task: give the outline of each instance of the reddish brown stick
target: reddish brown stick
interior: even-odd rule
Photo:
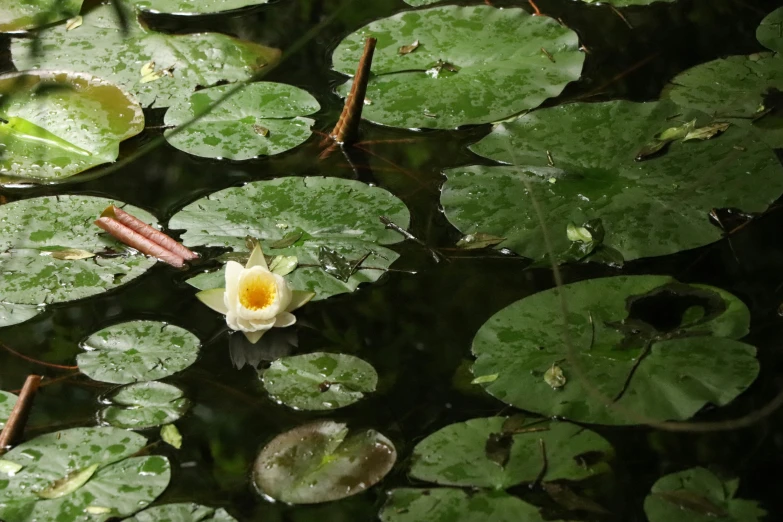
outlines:
[[[358,137],[358,127],[364,104],[374,51],[377,42],[376,38],[366,38],[365,47],[355,74],[351,90],[346,99],[344,107],[339,119],[330,136],[339,144],[352,144]]]
[[[151,226],[119,208],[113,205],[106,208],[100,216],[105,217],[113,218],[129,228],[157,244],[187,260],[192,260],[198,258],[197,254],[164,233],[157,230]]]
[[[177,254],[152,241],[121,223],[108,217],[101,217],[93,223],[101,228],[122,242],[134,248],[147,255],[152,256],[170,265],[178,268],[184,266],[184,258]]]
[[[31,409],[34,397],[40,383],[42,377],[38,375],[29,375],[26,380],[19,396],[5,425],[0,435],[0,454],[5,453],[10,446],[16,441],[23,430],[26,423],[29,411]]]

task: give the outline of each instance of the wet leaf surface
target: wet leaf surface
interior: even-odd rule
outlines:
[[[588,280],[562,287],[569,304],[569,348],[565,341],[558,290],[548,290],[520,300],[497,313],[480,329],[473,341],[473,352],[477,357],[472,370],[475,375],[499,374],[496,380],[483,386],[490,394],[507,403],[528,411],[596,424],[641,424],[643,418],[659,421],[688,419],[708,403],[720,406],[731,401],[754,381],[759,371],[755,347],[736,340],[747,334],[750,313],[742,302],[722,289],[699,285],[683,285],[663,276],[628,276]],[[567,385],[555,390],[543,379],[554,360],[569,377]],[[696,322],[681,327],[681,316],[697,302],[708,312]],[[653,319],[655,306],[663,319]]]
[[[160,433],[161,439],[168,444],[177,449],[181,449],[183,440],[182,436],[175,424],[167,424],[161,428]]]
[[[221,82],[234,82],[247,79],[260,69],[277,61],[281,51],[216,33],[199,33],[180,35],[172,35],[145,29],[134,18],[129,21],[129,34],[124,34],[111,5],[102,5],[83,14],[83,25],[69,32],[63,24],[40,31],[38,43],[48,51],[37,57],[33,52],[33,42],[27,39],[17,39],[12,42],[11,49],[14,63],[19,70],[38,68],[73,70],[92,74],[117,84],[135,95],[143,106],[167,107],[173,104],[176,99],[187,99],[197,86],[208,87]],[[171,70],[171,75],[163,75],[154,81],[141,83],[140,68],[150,62],[154,62],[156,71]]]
[[[278,436],[265,446],[255,462],[253,478],[257,488],[263,493],[283,502],[294,504],[306,504],[332,501],[357,494],[376,484],[390,471],[396,459],[396,451],[393,444],[383,435],[373,430],[356,431],[350,434],[345,424],[326,420],[300,426]]]
[[[265,4],[270,0],[129,0],[130,3],[136,6],[140,10],[152,13],[160,13],[180,15],[194,15],[211,14],[243,8],[245,7]]]
[[[4,427],[5,423],[8,419],[12,411],[17,399],[16,395],[0,390],[0,430]]]
[[[184,229],[183,242],[189,246],[201,245],[227,247],[239,252],[247,251],[246,236],[261,239],[265,253],[270,251],[269,244],[282,240],[292,230],[303,230],[303,237],[289,247],[274,250],[275,255],[296,256],[299,266],[285,277],[295,290],[316,292],[315,300],[355,290],[361,282],[375,282],[399,255],[382,245],[394,244],[404,239],[399,233],[386,229],[379,219],[381,215],[388,216],[401,227],[408,228],[409,212],[402,202],[385,190],[355,181],[321,177],[301,178],[282,178],[251,183],[217,192],[188,205],[172,217],[169,228]],[[319,253],[323,246],[354,262],[371,253],[346,282],[332,276],[320,268]],[[187,282],[202,290],[224,287],[224,273],[220,270],[197,276]]]
[[[543,466],[543,456],[539,440],[543,440],[546,448],[547,466],[543,481],[565,479],[576,481],[610,470],[607,463],[613,453],[611,445],[597,434],[573,424],[562,422],[544,422],[539,418],[531,417],[512,432],[504,431],[505,416],[473,419],[444,427],[418,443],[414,449],[410,475],[415,478],[447,486],[480,487],[496,489],[506,489],[519,484],[536,482]],[[582,467],[575,457],[586,452],[596,452],[602,456],[592,466]]]
[[[87,351],[76,356],[80,371],[92,379],[103,382],[125,384],[141,381],[151,381],[168,376],[183,370],[193,364],[198,357],[200,342],[195,335],[180,327],[156,321],[131,321],[113,325],[90,335],[80,346]],[[133,396],[150,388],[139,387],[125,393]]]
[[[292,408],[302,410],[329,410],[344,407],[359,401],[367,393],[374,392],[377,384],[377,374],[370,364],[352,355],[316,352],[316,353],[281,358],[273,362],[269,368],[260,372],[264,387],[274,400]]]
[[[129,384],[112,393],[107,399],[111,404],[100,412],[99,416],[102,421],[116,427],[131,429],[143,429],[172,423],[179,419],[188,411],[190,404],[180,389],[176,387],[165,383],[154,381]]]
[[[408,128],[454,128],[462,125],[493,122],[536,107],[548,98],[557,96],[569,82],[580,78],[584,56],[579,50],[578,35],[548,17],[535,17],[520,9],[498,9],[487,6],[447,6],[407,12],[373,22],[347,37],[333,53],[333,67],[346,75],[353,75],[363,49],[366,37],[378,38],[372,66],[373,74],[367,88],[367,97],[374,102],[363,109],[363,117],[379,124]],[[420,43],[416,51],[401,55],[399,49],[415,41]],[[344,96],[350,89],[350,80],[337,90]],[[542,48],[556,61],[550,59]]]
[[[754,501],[735,498],[736,485],[732,485],[729,481],[723,481],[706,469],[697,467],[664,476],[654,484],[644,503],[644,510],[650,522],[706,522],[716,520],[738,522],[758,522],[765,518],[766,512]]]
[[[268,82],[256,82],[248,85],[221,105],[178,134],[167,137],[167,141],[176,148],[197,156],[243,160],[265,155],[279,154],[305,142],[310,136],[314,120],[302,117],[318,111],[320,107],[317,101],[304,90],[284,84]],[[171,106],[165,116],[165,125],[177,126],[185,123],[203,112],[234,86],[226,85],[201,90],[193,94],[186,100],[180,101]]]
[[[115,428],[75,428],[39,436],[16,447],[2,457],[6,460],[20,464],[24,467],[13,476],[3,480],[5,487],[0,490],[0,518],[5,522],[73,522],[86,520],[83,512],[91,513],[89,520],[103,521],[113,517],[122,517],[130,515],[152,502],[168,485],[170,474],[168,459],[160,456],[129,457],[144,447],[147,439],[132,432]],[[55,483],[62,487],[71,486],[74,490],[56,498],[40,499],[41,492],[52,491]],[[71,477],[88,478],[82,484],[62,479]],[[92,473],[87,477],[87,470]]]
[[[31,29],[69,18],[79,13],[83,0],[0,0],[0,32],[7,32]]]
[[[234,518],[223,509],[204,506],[193,503],[177,503],[157,506],[147,509],[126,520],[126,522],[238,522]]]

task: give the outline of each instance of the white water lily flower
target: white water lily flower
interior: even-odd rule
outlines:
[[[305,304],[314,297],[315,293],[292,290],[285,279],[269,270],[261,248],[257,245],[252,252],[245,267],[234,261],[228,261],[225,268],[225,287],[200,292],[195,296],[212,309],[225,315],[228,326],[233,330],[242,331],[250,343],[256,343],[266,331],[274,327],[286,327],[294,324],[297,320],[291,312]]]

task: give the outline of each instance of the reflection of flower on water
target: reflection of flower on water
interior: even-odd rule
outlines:
[[[243,332],[249,342],[255,343],[269,330],[274,327],[286,327],[296,323],[296,318],[291,312],[308,302],[315,294],[311,292],[303,292],[290,289],[286,280],[281,276],[270,271],[260,246],[256,244],[245,267],[234,261],[228,261],[225,270],[226,287],[203,291],[196,294],[197,298],[214,310],[226,315],[226,322],[231,329]]]
[[[269,362],[292,355],[298,346],[298,338],[297,331],[293,329],[274,329],[263,336],[261,340],[254,344],[249,343],[244,336],[236,335],[229,336],[229,353],[232,364],[236,369],[240,369],[247,365],[257,369],[263,362]]]

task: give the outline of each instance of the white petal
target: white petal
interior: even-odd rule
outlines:
[[[256,244],[246,264],[245,268],[249,269],[253,267],[258,266],[262,267],[264,270],[269,271],[268,266],[266,261],[260,244]]]
[[[243,269],[242,265],[234,261],[227,261],[225,268],[225,279],[226,283],[225,296],[225,304],[228,310],[236,312],[238,305],[238,289],[239,279]]]
[[[197,292],[196,297],[204,304],[216,311],[224,315],[228,313],[228,309],[225,304],[224,296],[225,292],[225,288],[218,288]]]
[[[286,309],[287,313],[297,309],[305,304],[311,300],[316,294],[312,292],[306,292],[294,290],[292,292],[291,301]]]
[[[259,330],[261,331],[247,332],[243,332],[248,341],[253,344],[257,343],[263,335],[267,330]]]
[[[292,314],[286,311],[282,312],[276,317],[274,327],[287,327],[293,325],[296,321],[296,317]]]

